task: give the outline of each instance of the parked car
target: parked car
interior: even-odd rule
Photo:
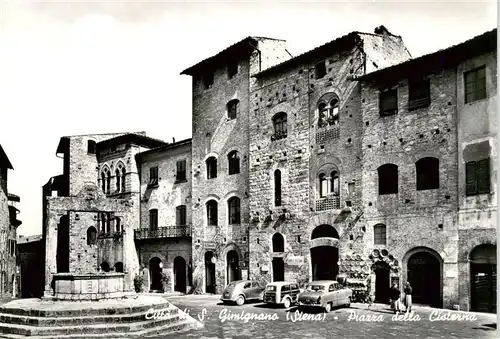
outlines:
[[[278,305],[282,305],[286,308],[289,308],[293,304],[297,303],[297,297],[300,293],[299,285],[295,282],[274,282],[266,285],[263,298],[264,303]]]
[[[246,301],[251,300],[261,300],[264,289],[263,285],[256,281],[246,280],[240,280],[238,281],[234,281],[227,285],[223,292],[221,296],[221,301],[224,303],[234,302],[238,305],[243,305]]]
[[[301,293],[298,297],[299,309],[303,309],[307,307],[322,307],[328,313],[333,307],[344,306],[350,307],[351,300],[353,292],[350,288],[345,288],[336,281],[324,280],[322,281],[315,281],[307,284],[305,292]]]

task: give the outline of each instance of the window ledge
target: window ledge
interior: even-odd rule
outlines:
[[[179,183],[183,183],[187,182],[187,179],[183,179],[181,180],[177,180],[174,182],[175,184]]]

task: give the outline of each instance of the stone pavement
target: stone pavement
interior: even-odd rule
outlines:
[[[413,315],[396,319],[387,305],[375,304],[368,308],[366,304],[352,304],[350,308],[333,309],[328,315],[321,312],[305,313],[301,315],[295,307],[288,310],[281,308],[272,308],[259,302],[244,305],[240,307],[235,305],[224,305],[219,302],[219,296],[211,295],[167,296],[173,304],[203,322],[204,328],[182,333],[181,338],[251,338],[255,339],[262,338],[290,339],[295,338],[392,338],[464,338],[468,339],[485,338],[496,338],[496,314],[473,313],[414,306]],[[160,339],[173,337],[176,335],[162,335],[153,338]],[[261,317],[249,320],[245,321],[244,317]],[[453,315],[462,317],[462,319],[451,319]]]

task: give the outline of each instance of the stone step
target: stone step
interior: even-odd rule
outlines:
[[[14,314],[0,313],[0,323],[17,324],[41,327],[59,326],[78,325],[105,323],[115,324],[118,323],[130,323],[145,320],[148,313],[148,311],[144,312],[139,312],[128,314],[101,315],[99,314],[95,315],[55,317],[50,317],[28,316]],[[179,308],[169,306],[161,309],[166,314],[173,316],[179,314]]]
[[[121,333],[115,332],[111,332],[95,334],[91,334],[93,339],[108,338],[136,338],[134,337],[143,338],[165,336],[171,334],[188,331],[195,328],[199,328],[201,326],[198,322],[188,319],[172,324],[167,324],[157,327],[135,332],[125,332]],[[88,339],[90,335],[78,333],[80,334],[72,334],[58,335],[58,339]],[[26,338],[26,335],[12,334],[0,334],[0,338],[9,339],[17,339]],[[31,339],[53,339],[54,335],[36,335],[34,336],[30,336]]]
[[[90,316],[128,314],[146,312],[152,308],[156,310],[170,307],[171,303],[165,300],[164,302],[148,305],[125,307],[118,307],[114,306],[107,308],[70,309],[43,310],[29,309],[25,308],[7,307],[4,306],[0,307],[0,313],[23,316],[44,317],[69,317]]]
[[[118,323],[110,324],[108,323],[88,324],[76,326],[59,326],[41,327],[18,324],[0,323],[0,332],[6,334],[14,334],[28,336],[45,336],[58,337],[70,334],[79,334],[81,335],[115,333],[131,333],[152,330],[156,328],[161,328],[167,325],[174,325],[179,323],[183,323],[185,319],[181,318],[181,314],[177,314],[177,315],[165,317],[157,320],[145,320],[128,323]]]

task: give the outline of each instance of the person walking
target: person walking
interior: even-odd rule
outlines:
[[[412,288],[409,282],[406,282],[404,290],[405,298],[406,313],[411,313],[412,301]]]
[[[396,283],[394,283],[391,289],[391,306],[393,309],[395,314],[399,314],[400,312],[400,296],[401,294]]]

